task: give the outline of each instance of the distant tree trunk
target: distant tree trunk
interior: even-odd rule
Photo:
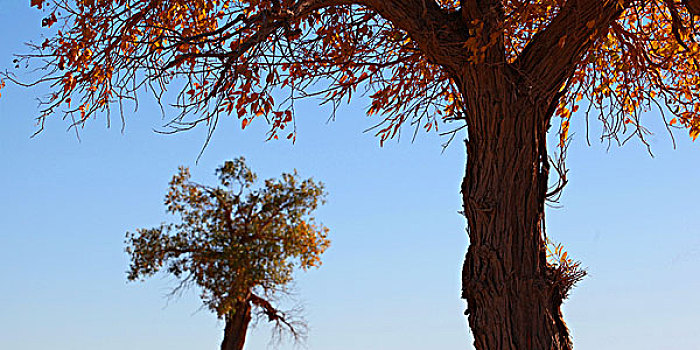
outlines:
[[[517,75],[479,73],[479,76],[464,75],[462,86],[468,129],[466,174],[462,186],[464,212],[467,219],[470,243],[462,272],[463,297],[468,303],[466,313],[475,340],[474,344],[477,350],[563,350],[572,348],[567,329],[560,312],[562,297],[551,279],[551,271],[547,268],[544,234],[544,208],[549,167],[546,146],[546,135],[554,104],[558,100],[554,94],[539,98],[526,87],[517,86]]]
[[[232,312],[226,316],[226,323],[224,333],[224,338],[221,346],[221,350],[242,350],[244,346],[247,331],[251,318],[251,306],[248,300],[244,302],[237,302]]]

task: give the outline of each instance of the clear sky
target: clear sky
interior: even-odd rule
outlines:
[[[266,126],[258,120],[242,132],[236,119],[222,122],[199,162],[195,162],[205,138],[204,129],[168,136],[152,132],[164,123],[154,105],[145,99],[138,112],[129,114],[123,134],[119,125],[107,130],[104,119],[93,120],[80,132],[81,142],[59,117],[49,120],[45,131],[34,138],[37,97],[47,92],[41,89],[19,89],[8,83],[0,100],[0,258],[0,349],[17,350],[218,349],[224,325],[203,309],[195,290],[171,301],[164,297],[173,283],[166,276],[143,283],[126,283],[127,258],[123,244],[125,231],[153,226],[166,219],[162,202],[168,181],[179,165],[190,165],[195,181],[213,181],[213,169],[225,160],[243,155],[263,179],[293,169],[327,183],[329,202],[317,212],[319,220],[331,229],[332,247],[326,252],[322,268],[298,276],[297,291],[311,329],[306,347],[315,350],[376,350],[471,349],[471,339],[464,320],[459,277],[467,242],[459,192],[465,161],[463,144],[457,140],[443,153],[440,146],[446,139],[422,132],[412,144],[407,128],[401,140],[380,146],[374,135],[362,131],[379,120],[364,116],[366,100],[343,107],[336,120],[328,123],[329,111],[309,101],[298,106],[298,142],[264,142]],[[655,134],[650,138],[654,158],[635,140],[621,148],[597,142],[599,125],[591,121],[592,146],[586,145],[584,118],[574,119],[574,139],[569,153],[570,181],[559,209],[548,208],[548,233],[586,266],[590,274],[574,291],[564,310],[577,349],[700,349],[700,305],[698,301],[700,260],[700,143],[691,143],[684,132],[678,132],[676,150],[655,113],[645,117]],[[12,69],[12,53],[25,51],[22,42],[41,38],[39,11],[29,9],[28,1],[0,0],[0,68]],[[270,334],[262,324],[251,333],[246,349],[266,349]]]

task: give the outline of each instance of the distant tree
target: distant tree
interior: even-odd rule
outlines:
[[[572,285],[582,276],[568,257],[548,260],[545,226],[545,201],[556,197],[566,181],[564,159],[571,116],[577,112],[602,120],[602,139],[621,143],[629,137],[647,135],[641,115],[658,108],[666,128],[686,129],[693,140],[700,135],[700,25],[700,0],[72,0],[31,0],[31,4],[47,11],[43,24],[51,29],[33,53],[19,58],[18,65],[30,64],[53,90],[41,101],[40,125],[50,115],[61,114],[78,126],[98,113],[113,111],[116,104],[137,99],[139,92],[149,89],[160,102],[167,87],[181,92],[170,101],[180,110],[169,125],[178,131],[203,124],[213,131],[220,117],[231,115],[240,119],[242,127],[264,118],[270,125],[268,138],[294,138],[294,101],[315,95],[333,107],[364,93],[369,99],[368,114],[384,116],[376,130],[381,143],[397,134],[404,123],[435,131],[443,120],[459,123],[451,131],[466,129],[466,172],[461,188],[463,211],[468,223],[469,246],[462,270],[462,296],[467,302],[468,319],[477,349],[569,349],[573,346],[560,307]],[[554,124],[560,139],[552,148],[547,146],[547,133]],[[548,180],[551,171],[561,176],[555,186]]]
[[[267,179],[261,188],[255,188],[256,176],[246,165],[243,158],[227,162],[217,170],[220,186],[211,187],[191,182],[189,170],[183,166],[170,182],[170,189],[165,198],[166,211],[178,217],[177,222],[148,229],[139,229],[134,233],[127,233],[127,252],[132,260],[127,278],[132,281],[151,276],[160,271],[173,275],[180,281],[176,290],[194,285],[201,289],[201,297],[207,307],[225,321],[224,339],[221,346],[221,350],[239,350],[243,348],[249,323],[255,314],[265,317],[276,326],[278,331],[289,331],[295,337],[303,336],[305,323],[279,310],[273,303],[280,295],[286,293],[295,268],[307,269],[321,265],[320,256],[329,245],[326,227],[316,223],[310,215],[322,201],[325,195],[322,184],[309,179],[301,181],[297,174],[283,174],[279,180]]]

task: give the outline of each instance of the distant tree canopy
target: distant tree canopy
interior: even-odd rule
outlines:
[[[170,183],[170,189],[165,198],[167,212],[178,217],[176,222],[127,234],[127,252],[132,259],[127,279],[132,281],[151,276],[160,271],[173,275],[180,281],[179,288],[195,285],[201,289],[201,296],[206,306],[226,321],[226,332],[222,349],[235,349],[234,344],[243,344],[252,308],[257,309],[270,320],[296,334],[300,331],[290,319],[273,305],[276,296],[286,292],[295,268],[307,269],[321,265],[320,256],[328,247],[327,228],[315,222],[311,214],[324,199],[323,185],[310,179],[300,180],[297,174],[282,174],[281,178],[265,180],[262,187],[256,188],[256,175],[246,166],[243,157],[227,162],[217,170],[220,186],[212,187],[191,182],[189,169],[181,167]]]

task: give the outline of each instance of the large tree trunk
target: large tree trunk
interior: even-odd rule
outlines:
[[[560,307],[563,296],[552,276],[552,269],[547,266],[544,231],[544,206],[549,166],[546,149],[546,134],[556,96],[538,99],[518,88],[514,81],[497,75],[464,76],[463,93],[468,129],[466,173],[462,187],[464,212],[467,219],[470,243],[463,269],[463,298],[467,300],[468,321],[474,336],[474,344],[477,350],[543,350],[572,348],[567,328],[561,317]],[[470,90],[468,86],[480,86]]]
[[[235,308],[230,314],[226,315],[226,323],[224,333],[224,338],[221,346],[221,350],[242,350],[245,342],[247,331],[251,318],[251,305],[247,300],[243,302],[237,302]]]

